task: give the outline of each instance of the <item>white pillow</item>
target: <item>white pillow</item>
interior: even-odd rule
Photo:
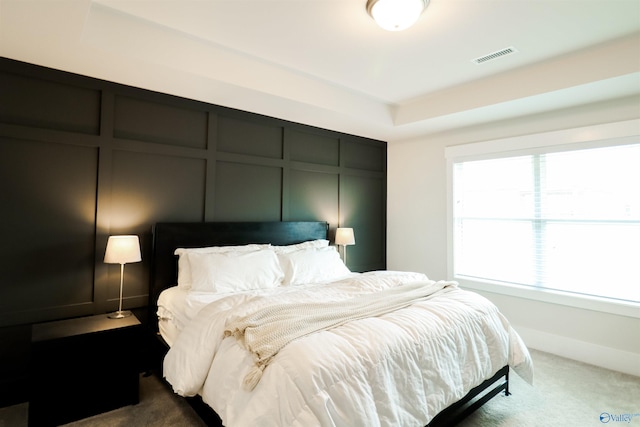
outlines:
[[[220,293],[239,292],[251,290],[274,288],[280,285],[284,276],[277,257],[273,251],[267,250],[248,252],[204,253],[189,253],[188,258],[190,264],[192,279],[191,290],[197,292],[211,292]]]
[[[223,253],[236,252],[236,253],[256,251],[267,248],[271,245],[265,244],[246,244],[248,245],[232,246],[218,246],[194,248],[177,248],[174,253],[174,254],[179,256],[178,265],[178,281],[177,285],[181,288],[187,290],[191,288],[192,278],[188,256],[192,253]]]
[[[335,247],[330,246],[329,247],[311,248],[303,249],[278,255],[282,269],[285,275],[283,285],[292,286],[311,283],[316,283],[332,281],[346,276],[351,273],[341,259]]]
[[[300,250],[311,248],[319,248],[328,247],[330,241],[322,239],[307,241],[301,243],[283,246],[270,246],[274,251],[279,254],[284,254],[289,253]]]

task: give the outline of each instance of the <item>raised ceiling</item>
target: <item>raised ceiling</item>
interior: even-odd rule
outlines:
[[[385,32],[367,15],[364,0],[0,0],[0,56],[317,126],[390,141],[583,104],[640,95],[640,1],[631,0],[433,0],[416,25],[403,32]],[[511,46],[518,52],[479,64],[472,60]]]

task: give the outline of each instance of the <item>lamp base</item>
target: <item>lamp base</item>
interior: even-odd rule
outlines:
[[[129,311],[115,311],[117,312],[109,313],[107,317],[111,319],[119,319],[131,316],[133,314]]]

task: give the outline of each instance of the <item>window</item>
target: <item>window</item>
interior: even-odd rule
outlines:
[[[452,268],[454,278],[462,283],[487,283],[548,291],[633,304],[640,302],[640,143],[629,143],[628,137],[621,146],[605,142],[600,144],[560,146],[546,145],[510,153],[498,152],[450,159],[451,196]]]

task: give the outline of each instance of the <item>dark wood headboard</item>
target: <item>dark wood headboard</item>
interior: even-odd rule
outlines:
[[[178,257],[174,254],[175,248],[192,248],[199,247],[241,245],[253,243],[263,244],[284,245],[299,243],[304,241],[328,238],[328,222],[213,222],[191,223],[157,223],[153,229],[153,257],[149,298],[150,318],[155,320],[156,304],[159,294],[165,289],[177,284],[177,265]]]

